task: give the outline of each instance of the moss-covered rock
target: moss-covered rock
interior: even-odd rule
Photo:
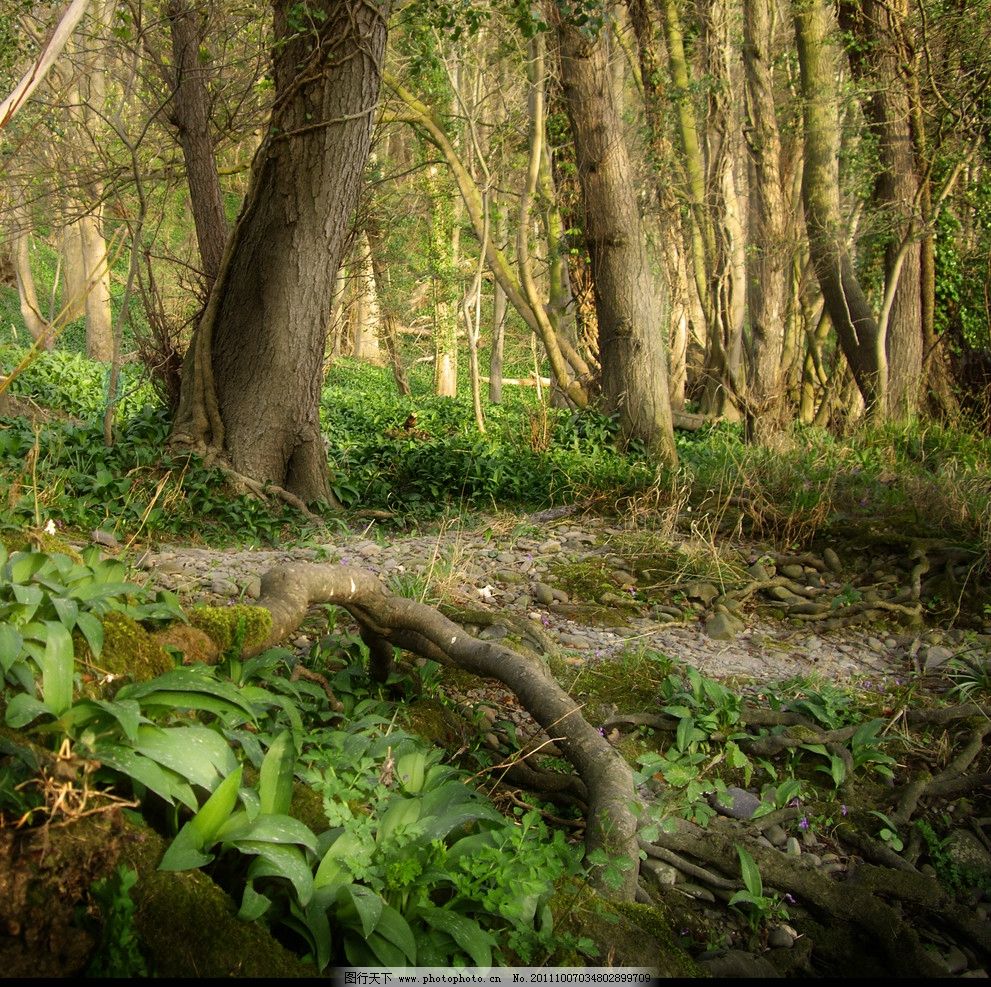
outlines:
[[[190,623],[207,634],[213,640],[222,656],[259,646],[265,641],[272,629],[272,618],[270,612],[263,607],[240,605],[229,606],[196,606],[189,613]]]
[[[48,554],[60,554],[68,556],[75,563],[80,564],[84,561],[79,551],[59,536],[50,534],[43,529],[30,528],[14,534],[8,534],[4,536],[3,543],[9,552],[22,551],[38,551]]]
[[[590,939],[596,944],[600,959],[608,958],[611,966],[656,967],[661,978],[682,978],[707,976],[685,951],[680,944],[663,906],[614,901],[603,898],[586,885],[566,881],[552,899],[551,905],[555,920],[555,933],[564,940]],[[558,965],[582,966],[589,962],[588,957],[574,952],[566,955],[554,955],[553,962]]]
[[[74,636],[77,657],[81,663],[118,678],[124,678],[134,681],[146,681],[174,668],[172,659],[163,648],[141,624],[119,611],[110,611],[102,620],[104,637],[103,648],[99,658],[95,658],[81,635],[77,632]]]

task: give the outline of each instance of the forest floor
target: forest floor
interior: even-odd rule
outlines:
[[[404,535],[382,529],[376,522],[336,533],[317,544],[283,549],[210,548],[177,544],[160,545],[139,555],[138,565],[156,587],[176,591],[183,600],[211,603],[248,602],[259,595],[261,574],[287,562],[336,562],[374,572],[396,592],[429,603],[445,603],[484,636],[495,639],[514,630],[499,619],[503,614],[532,623],[537,650],[555,647],[569,664],[589,664],[632,650],[655,651],[718,679],[739,678],[764,683],[809,676],[871,688],[912,675],[935,673],[956,655],[991,652],[991,627],[925,626],[898,613],[864,610],[861,601],[901,584],[903,565],[897,556],[850,551],[843,556],[826,554],[835,570],[813,553],[791,555],[743,541],[721,542],[675,533],[664,534],[594,515],[563,514],[558,510],[529,515],[500,515],[464,524],[448,522],[432,533]],[[800,588],[829,603],[814,613],[789,613],[799,600],[808,600]],[[757,590],[740,602],[740,591],[758,584],[786,582]],[[311,642],[301,633],[294,646],[305,651]]]

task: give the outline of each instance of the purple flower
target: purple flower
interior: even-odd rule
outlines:
[[[787,904],[792,905],[798,904],[796,900],[790,893],[784,893],[783,899]]]
[[[845,817],[848,813],[848,809],[846,805],[845,804],[841,804],[841,815]]]
[[[808,830],[810,824],[807,816],[803,816],[799,822],[799,828],[803,830]]]
[[[799,798],[795,797],[787,804],[791,807],[799,807],[801,803]]]

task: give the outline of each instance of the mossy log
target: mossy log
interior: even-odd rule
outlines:
[[[480,676],[498,680],[513,692],[537,723],[554,739],[585,785],[588,795],[586,846],[590,852],[601,848],[611,857],[638,861],[637,822],[631,808],[636,799],[631,769],[624,759],[582,715],[580,706],[561,687],[541,661],[520,654],[496,642],[478,640],[433,607],[392,594],[378,578],[366,571],[342,566],[315,564],[295,564],[273,569],[263,576],[259,604],[272,614],[272,628],[266,641],[256,651],[281,641],[299,626],[310,606],[329,603],[347,609],[359,623],[362,638],[370,649],[370,672],[382,682],[388,675],[396,647],[430,659],[444,661]],[[637,868],[627,870],[620,888],[613,888],[596,875],[603,892],[632,900],[636,891]]]

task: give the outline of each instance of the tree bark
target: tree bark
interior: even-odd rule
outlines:
[[[782,428],[784,407],[782,361],[790,277],[788,244],[786,233],[786,202],[781,169],[781,146],[775,107],[772,50],[772,0],[748,0],[744,5],[744,58],[747,118],[745,131],[752,170],[749,201],[750,210],[747,293],[751,337],[749,393],[746,409],[746,425],[749,436],[761,442]]]
[[[352,283],[354,295],[354,301],[350,311],[353,344],[352,355],[357,359],[376,365],[384,363],[379,345],[379,340],[382,324],[382,310],[377,287],[370,244],[367,232],[363,231],[357,240],[354,256],[355,276]]]
[[[838,158],[840,142],[838,99],[836,88],[836,50],[831,37],[836,23],[823,0],[792,0],[802,91],[805,152],[802,187],[811,257],[829,315],[869,414],[883,418],[886,410],[887,366],[884,343],[876,318],[859,283],[847,245],[841,218]]]
[[[656,276],[648,252],[618,111],[612,91],[602,36],[592,38],[564,20],[554,4],[550,6],[560,46],[561,80],[575,147],[585,212],[584,235],[591,259],[598,321],[603,404],[608,411],[618,413],[623,439],[644,442],[665,464],[674,464],[676,459],[667,376],[667,328],[664,310],[664,288]]]
[[[268,132],[254,162],[250,189],[184,368],[182,398],[172,441],[224,455],[235,471],[255,481],[272,483],[307,502],[331,500],[327,464],[319,423],[324,343],[334,279],[341,259],[367,156],[387,31],[388,2],[319,0],[306,6],[302,24],[298,7],[287,0],[275,0],[274,104]]]
[[[10,221],[12,225],[8,247],[14,271],[21,315],[32,339],[46,349],[50,349],[54,343],[50,335],[52,328],[40,311],[30,256],[30,238],[32,227],[30,212],[24,199],[23,189],[15,188],[12,192],[13,204]]]
[[[841,3],[844,27],[849,26],[858,42],[850,59],[855,73],[870,86],[871,94],[864,108],[877,138],[882,168],[874,187],[874,203],[886,242],[884,263],[887,321],[880,326],[885,338],[888,363],[888,388],[887,409],[889,417],[908,420],[916,414],[920,399],[923,353],[922,184],[912,131],[911,75],[913,66],[906,24],[908,0],[861,0],[857,4]]]
[[[200,14],[188,0],[169,0],[167,12],[171,32],[174,94],[171,105],[171,121],[176,127],[186,169],[191,205],[207,295],[219,273],[229,232],[215,159],[215,151],[210,122],[210,96],[207,85],[210,69],[200,55],[204,32]]]

